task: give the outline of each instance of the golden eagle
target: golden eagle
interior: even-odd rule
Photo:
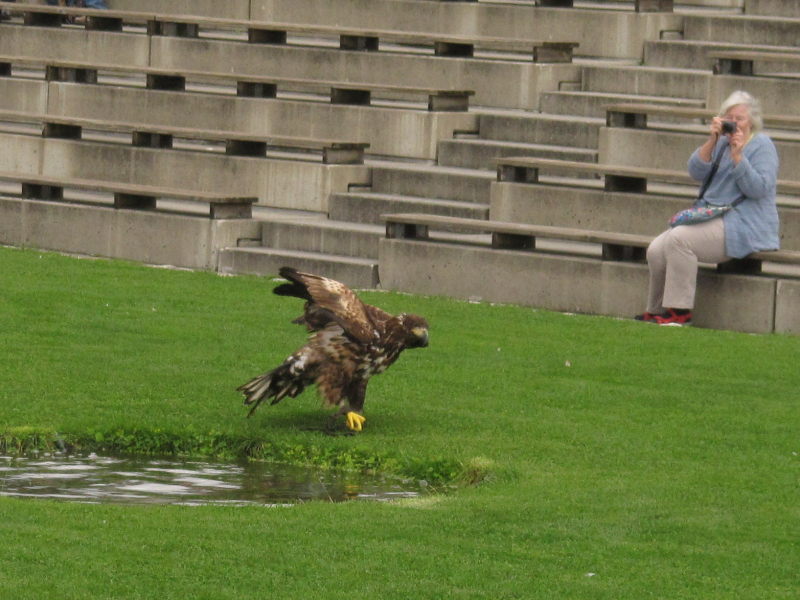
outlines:
[[[364,303],[344,283],[284,266],[278,273],[289,282],[276,287],[273,291],[277,295],[297,297],[306,300],[304,314],[292,322],[305,325],[311,333],[306,344],[288,357],[276,368],[255,378],[238,388],[245,396],[244,404],[251,406],[248,416],[267,398],[274,405],[285,397],[295,397],[310,385],[315,384],[325,403],[340,409],[330,417],[330,426],[342,415],[346,425],[351,431],[361,431],[365,419],[362,413],[368,381],[371,376],[387,369],[406,348],[424,347],[428,345],[428,324],[423,317],[407,314],[393,316],[378,308]]]

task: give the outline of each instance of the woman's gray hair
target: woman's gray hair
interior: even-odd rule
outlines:
[[[720,117],[724,116],[727,111],[734,106],[743,105],[747,106],[751,122],[751,131],[756,134],[763,129],[763,122],[760,102],[753,96],[747,92],[741,90],[737,90],[730,94],[727,99],[723,101],[718,112]]]

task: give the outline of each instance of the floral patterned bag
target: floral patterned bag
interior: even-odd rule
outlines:
[[[675,227],[681,225],[689,225],[704,222],[721,216],[733,208],[738,202],[729,205],[713,206],[715,205],[697,206],[682,210],[677,213],[670,219],[669,223],[670,227]]]

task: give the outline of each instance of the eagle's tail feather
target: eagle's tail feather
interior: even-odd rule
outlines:
[[[252,405],[247,417],[250,417],[253,413],[264,400],[272,398],[271,405],[279,402],[285,397],[296,397],[305,387],[305,382],[291,372],[292,360],[288,360],[276,368],[256,377],[236,389],[244,394],[244,405]]]

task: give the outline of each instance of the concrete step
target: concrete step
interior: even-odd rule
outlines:
[[[374,192],[333,193],[329,199],[329,217],[334,220],[361,223],[381,224],[381,215],[388,213],[412,212],[482,219],[488,218],[489,192],[486,193],[484,203],[468,202]]]
[[[587,91],[635,94],[677,98],[706,99],[708,81],[711,76],[711,71],[706,69],[685,69],[637,66],[604,66],[583,66],[583,89]]]
[[[379,288],[379,280],[377,260],[294,250],[283,250],[260,247],[227,248],[219,253],[219,272],[226,274],[251,274],[269,276],[275,276],[281,266],[291,266],[299,270],[311,272],[335,279],[355,288]]]
[[[404,196],[411,196],[472,203],[488,203],[490,185],[495,179],[495,173],[481,170],[418,164],[405,165],[397,163],[389,166],[372,166],[372,179],[371,192]]]
[[[353,257],[377,259],[379,239],[385,235],[385,228],[380,225],[335,221],[322,218],[288,221],[276,220],[264,223],[262,227],[262,245],[273,249],[294,250]]]
[[[704,107],[704,100],[689,98],[679,98],[621,93],[611,93],[584,91],[576,91],[572,92],[553,92],[542,94],[542,110],[551,113],[588,117],[605,118],[606,112],[604,106],[608,104],[626,102],[667,104],[685,107]]]
[[[730,40],[735,40],[741,44],[771,45],[780,46],[796,46],[798,25],[796,21],[782,17],[754,16],[747,14],[739,15],[712,16],[708,15],[686,15],[684,19],[684,39],[726,42]],[[783,2],[787,5],[798,4],[795,2]]]
[[[479,123],[479,137],[483,139],[536,144],[557,145],[593,149],[597,147],[599,128],[605,125],[605,119],[547,114],[521,115],[498,114],[500,115],[481,115]]]
[[[462,138],[440,142],[438,159],[439,165],[491,170],[495,169],[494,159],[498,157],[511,156],[530,156],[575,161],[597,162],[597,154],[596,150],[566,146],[479,139],[469,139]]]
[[[782,52],[795,52],[797,47],[791,47],[761,44],[743,44],[735,42],[723,41],[695,40],[659,40],[646,42],[644,48],[644,65],[651,67],[677,68],[694,69],[701,68],[710,70],[713,66],[715,61],[706,54],[710,51],[717,50],[752,50]],[[765,64],[759,67],[761,73],[771,65]]]

